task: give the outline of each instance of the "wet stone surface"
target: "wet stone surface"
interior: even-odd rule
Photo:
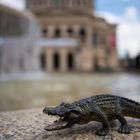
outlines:
[[[127,119],[132,130],[131,129],[131,134],[127,135],[117,133],[118,122],[112,122],[111,125],[111,130],[108,136],[104,137],[99,137],[95,135],[95,131],[100,127],[100,123],[95,122],[91,122],[85,125],[75,125],[71,128],[69,128],[57,131],[49,132],[45,131],[44,128],[49,124],[53,122],[53,121],[57,118],[48,116],[42,113],[42,109],[36,109],[32,110],[27,110],[14,112],[10,112],[0,113],[0,140],[46,140],[44,139],[51,140],[140,140],[140,120],[129,118],[127,118]]]

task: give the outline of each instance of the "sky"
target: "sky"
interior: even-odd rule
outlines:
[[[104,17],[108,22],[112,23],[116,23],[118,24],[117,29],[117,45],[118,53],[120,57],[124,57],[129,54],[131,56],[129,57],[134,57],[140,53],[140,0],[95,0],[96,6],[96,15],[101,16],[99,17]],[[2,3],[15,8],[19,10],[23,10],[25,5],[24,0],[0,0],[0,3]]]
[[[131,57],[134,57],[140,53],[140,0],[96,0],[96,14],[99,16],[103,17],[108,21],[112,23],[116,23],[118,24],[117,31],[117,41],[118,51],[120,56],[123,57],[127,55],[128,52]]]

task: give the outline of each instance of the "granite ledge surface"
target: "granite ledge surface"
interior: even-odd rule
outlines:
[[[111,130],[108,136],[104,137],[99,137],[95,135],[95,133],[96,129],[100,127],[100,124],[96,122],[91,122],[85,125],[75,125],[71,128],[69,128],[57,131],[49,132],[45,131],[44,128],[46,125],[51,123],[57,118],[48,116],[42,113],[42,109],[33,109],[31,110],[27,110],[11,112],[0,113],[0,140],[46,140],[44,139],[51,140],[140,140],[140,120],[129,118],[127,118],[128,121],[131,128],[132,129],[131,134],[127,135],[117,133],[118,122],[113,122],[111,128]]]

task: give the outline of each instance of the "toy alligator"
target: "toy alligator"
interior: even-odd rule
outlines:
[[[93,96],[86,99],[80,100],[70,104],[68,103],[62,103],[59,105],[55,107],[47,107],[42,111],[45,113],[49,115],[59,116],[59,120],[56,121],[51,125],[46,128],[44,128],[48,131],[50,131],[62,129],[69,127],[70,127],[75,124],[83,124],[87,123],[91,121],[97,121],[102,123],[102,128],[96,131],[96,134],[100,136],[105,136],[108,134],[109,130],[109,122],[113,120],[117,119],[120,121],[121,125],[119,129],[118,130],[119,133],[128,134],[130,133],[130,130],[126,120],[124,116],[136,118],[140,118],[140,103],[133,101],[129,99],[117,96],[109,95],[96,95],[98,96]]]

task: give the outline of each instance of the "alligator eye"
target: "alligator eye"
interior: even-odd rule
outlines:
[[[79,118],[80,117],[80,113],[77,111],[72,111],[71,113],[70,111],[69,118],[74,119]]]

